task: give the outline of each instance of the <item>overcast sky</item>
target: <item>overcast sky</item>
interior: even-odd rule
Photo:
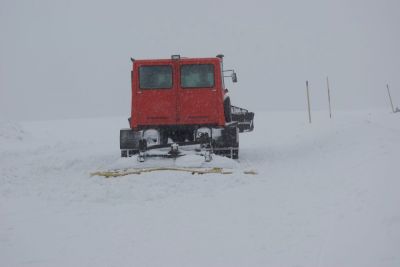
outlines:
[[[389,108],[385,85],[390,83],[394,100],[400,107],[400,1],[372,0],[292,1],[215,1],[211,0],[187,1],[98,1],[36,1],[0,0],[0,118],[16,120],[50,119],[101,116],[130,116],[130,58],[169,58],[172,53],[190,57],[209,57],[221,53],[225,54],[225,67],[237,69],[238,84],[227,83],[233,103],[253,110],[268,109],[305,109],[305,80],[310,80],[312,108],[317,109],[327,109],[327,101],[325,79],[328,74],[331,80],[333,107],[343,109],[385,107]]]

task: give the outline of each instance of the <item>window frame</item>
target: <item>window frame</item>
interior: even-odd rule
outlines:
[[[170,64],[164,64],[160,65],[156,64],[152,65],[144,65],[138,66],[138,70],[139,90],[170,90],[174,88],[174,69],[172,65]],[[168,67],[171,71],[171,83],[170,87],[165,87],[147,88],[143,88],[141,84],[141,68],[143,67]]]
[[[186,63],[180,65],[179,74],[180,88],[185,89],[211,89],[215,88],[216,82],[215,77],[216,79],[215,70],[215,64],[211,63]],[[189,66],[192,65],[207,65],[212,66],[213,79],[213,83],[212,86],[208,86],[204,87],[205,86],[188,87],[184,87],[182,84],[182,68],[185,66]]]

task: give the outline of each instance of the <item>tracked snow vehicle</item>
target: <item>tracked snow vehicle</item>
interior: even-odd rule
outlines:
[[[223,70],[223,54],[210,58],[182,58],[178,55],[174,55],[169,59],[145,60],[132,60],[133,66],[131,73],[132,98],[131,105],[131,116],[128,120],[130,128],[120,130],[120,141],[121,157],[127,157],[138,155],[138,161],[144,161],[146,157],[178,157],[184,155],[181,150],[189,148],[204,156],[206,161],[210,161],[213,153],[235,159],[239,158],[239,132],[245,132],[254,130],[254,113],[242,108],[231,105],[230,98],[224,82],[224,77],[231,77],[233,82],[237,82],[237,77],[234,70]]]

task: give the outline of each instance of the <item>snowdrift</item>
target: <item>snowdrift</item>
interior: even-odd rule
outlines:
[[[0,266],[333,266],[400,266],[400,208],[400,171],[398,163],[400,147],[400,115],[379,110],[337,111],[331,121],[325,111],[313,114],[313,124],[308,124],[306,112],[257,112],[255,132],[241,135],[240,161],[217,157],[210,164],[194,157],[150,160],[141,165],[133,158],[121,159],[118,144],[119,128],[126,126],[126,118],[105,118],[13,123],[0,123]],[[232,170],[232,175],[197,174],[169,171],[136,174],[115,178],[107,178],[89,175],[95,170],[142,167],[217,167]],[[245,175],[246,170],[253,170],[257,175]]]

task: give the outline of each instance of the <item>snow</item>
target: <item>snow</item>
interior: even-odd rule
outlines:
[[[0,121],[0,140],[22,140],[26,134],[19,124],[14,122],[8,121]]]
[[[204,163],[202,159],[192,155],[176,159],[151,159],[142,165],[133,158],[123,160],[119,156],[119,129],[127,126],[126,118],[106,118],[27,122],[0,122],[0,266],[400,266],[400,201],[399,156],[400,116],[383,110],[337,111],[331,120],[325,111],[313,112],[313,124],[308,124],[307,114],[303,111],[269,112],[256,112],[254,132],[240,135],[240,161],[214,156],[212,163]],[[233,170],[231,175],[212,174],[196,175],[189,173],[167,171],[146,173],[115,178],[107,178],[89,175],[94,171],[128,167],[187,166],[193,167],[221,167]],[[245,170],[255,170],[257,175],[244,175]]]

